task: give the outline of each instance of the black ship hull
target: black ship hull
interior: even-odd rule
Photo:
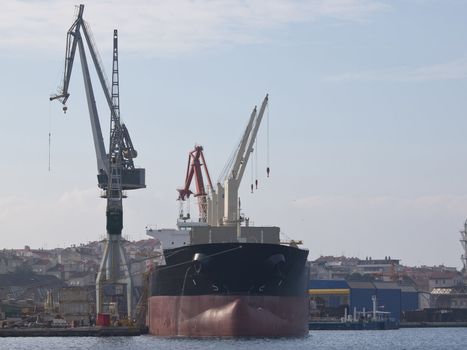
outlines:
[[[151,280],[151,295],[148,301],[147,325],[151,334],[167,336],[264,336],[269,337],[302,336],[308,333],[308,301],[306,293],[307,278],[306,263],[308,251],[278,244],[252,243],[210,243],[190,245],[164,251],[166,265],[156,267]]]

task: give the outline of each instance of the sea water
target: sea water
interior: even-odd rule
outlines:
[[[243,349],[262,350],[343,349],[347,350],[352,349],[364,350],[389,349],[393,350],[400,349],[467,349],[467,328],[416,328],[410,329],[371,331],[311,331],[307,337],[290,339],[286,338],[271,339],[261,338],[240,338],[214,339],[166,338],[147,335],[135,337],[66,337],[0,338],[0,350],[52,350],[61,349],[118,350],[123,349],[140,350],[215,350]]]

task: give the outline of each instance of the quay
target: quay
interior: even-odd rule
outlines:
[[[401,327],[399,328],[438,328],[467,327],[467,322],[400,322],[399,326]]]
[[[122,336],[138,336],[146,333],[145,330],[134,327],[78,327],[74,328],[18,328],[0,329],[0,337],[99,337]]]

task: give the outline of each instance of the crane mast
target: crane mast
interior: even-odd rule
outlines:
[[[268,101],[268,95],[266,95],[258,112],[256,107],[253,109],[244,133],[230,164],[228,166],[225,178],[218,183],[216,193],[213,193],[208,202],[208,223],[213,226],[220,226],[222,225],[231,226],[240,224],[239,201],[238,191],[249,159],[252,152],[257,135]]]
[[[103,256],[97,276],[96,285],[96,310],[98,314],[104,313],[109,311],[111,300],[119,302],[125,300],[126,307],[124,311],[129,319],[132,315],[132,282],[129,268],[123,247],[122,231],[123,227],[123,206],[122,199],[126,197],[123,190],[145,188],[145,168],[135,168],[133,160],[137,156],[127,128],[120,120],[119,81],[118,50],[118,32],[114,29],[113,38],[112,83],[108,84],[106,76],[88,25],[83,18],[84,5],[80,5],[76,19],[67,33],[64,77],[62,86],[58,94],[52,96],[49,100],[58,100],[64,105],[63,110],[67,110],[66,103],[70,95],[68,91],[76,50],[78,49],[80,57],[96,155],[98,172],[98,187],[104,190],[102,197],[107,199],[106,214],[106,225],[107,237]],[[110,111],[110,127],[109,154],[106,153],[101,130],[84,44],[85,40]]]
[[[96,296],[97,312],[101,314],[104,310],[104,287],[107,285],[122,285],[126,287],[127,316],[131,319],[132,311],[132,282],[128,265],[123,247],[121,235],[123,227],[123,205],[122,201],[123,197],[122,177],[123,167],[123,145],[120,121],[119,86],[118,61],[118,32],[114,29],[113,47],[112,88],[112,107],[110,127],[109,156],[109,162],[108,167],[110,176],[108,176],[108,184],[104,193],[104,197],[107,198],[106,219],[107,240],[96,282]]]

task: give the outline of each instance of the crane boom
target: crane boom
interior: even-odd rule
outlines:
[[[108,162],[101,128],[99,120],[96,102],[91,80],[83,43],[79,31],[75,37],[77,38],[83,77],[85,88],[87,101],[91,124],[97,163],[98,173],[108,173]]]
[[[189,153],[184,188],[176,190],[179,192],[179,196],[178,200],[183,201],[189,198],[193,193],[190,188],[194,176],[196,183],[196,193],[193,195],[198,198],[199,216],[200,222],[207,222],[208,211],[207,204],[207,192],[204,183],[202,168],[204,167],[204,169],[208,182],[208,191],[212,191],[213,187],[203,152],[203,146],[195,146],[195,149]]]
[[[84,9],[84,7],[80,5],[77,18],[69,29],[67,33],[66,47],[65,60],[64,75],[62,83],[62,87],[60,89],[59,94],[53,95],[49,100],[59,99],[64,106],[69,96],[68,89],[69,84],[74,61],[74,57],[76,50],[78,40],[76,40],[75,33],[79,33],[79,28],[82,22],[81,20]],[[66,111],[66,107],[64,107],[64,111]]]
[[[250,156],[253,151],[253,147],[256,139],[259,128],[261,124],[262,120],[268,101],[268,96],[267,94],[263,101],[258,115],[254,122],[254,124],[249,134],[250,134],[248,138],[248,142],[239,167],[237,171],[237,182],[241,182],[244,173]]]
[[[90,29],[88,24],[84,20],[82,28],[92,60],[96,69],[97,74],[109,108],[114,118],[118,118],[120,117],[115,115],[115,109],[113,108],[112,99],[110,88],[107,77],[105,75],[103,67],[96,47],[94,43],[90,34]]]
[[[51,96],[50,100],[58,99],[64,106],[63,110],[67,110],[66,103],[70,95],[68,90],[71,77],[76,50],[79,51],[88,107],[91,123],[94,144],[96,155],[98,175],[98,186],[106,191],[109,181],[110,172],[109,163],[112,152],[107,153],[103,140],[96,102],[83,41],[85,41],[111,114],[111,118],[115,121],[114,130],[116,135],[114,139],[118,143],[123,156],[120,160],[122,164],[121,181],[123,190],[145,188],[145,168],[135,168],[134,163],[137,153],[133,146],[128,130],[124,124],[120,122],[119,108],[115,108],[114,103],[120,103],[114,97],[115,84],[110,85],[104,71],[102,63],[89,26],[83,18],[84,5],[80,5],[76,19],[67,33],[64,76],[62,85],[58,94]]]
[[[263,101],[258,114],[257,113],[257,106],[253,109],[240,142],[235,151],[227,163],[218,182],[216,191],[213,191],[207,199],[208,219],[208,224],[212,226],[233,225],[239,225],[240,220],[238,191],[250,156],[252,152],[257,135],[268,101],[268,95],[266,95]]]
[[[91,82],[90,75],[82,38],[80,31],[83,24],[83,17],[84,6],[80,5],[77,18],[67,33],[66,51],[64,77],[60,93],[51,97],[50,100],[58,99],[64,106],[70,96],[68,89],[71,77],[75,55],[77,47],[79,52],[88,108],[89,112],[96,155],[98,173],[107,173],[107,158],[101,130],[93,88]],[[66,111],[66,106],[63,110]]]
[[[224,225],[238,225],[240,221],[239,202],[238,193],[242,178],[255,142],[258,131],[268,102],[268,96],[267,94],[262,103],[259,113],[256,113],[256,107],[254,108],[236,153],[234,162],[229,175],[225,181],[223,190],[224,194],[224,216],[222,220]]]
[[[232,166],[229,176],[232,178],[238,178],[239,171],[243,166],[244,161],[245,151],[252,128],[254,122],[257,114],[257,107],[255,106],[250,116],[250,118],[236,153],[235,160]]]

